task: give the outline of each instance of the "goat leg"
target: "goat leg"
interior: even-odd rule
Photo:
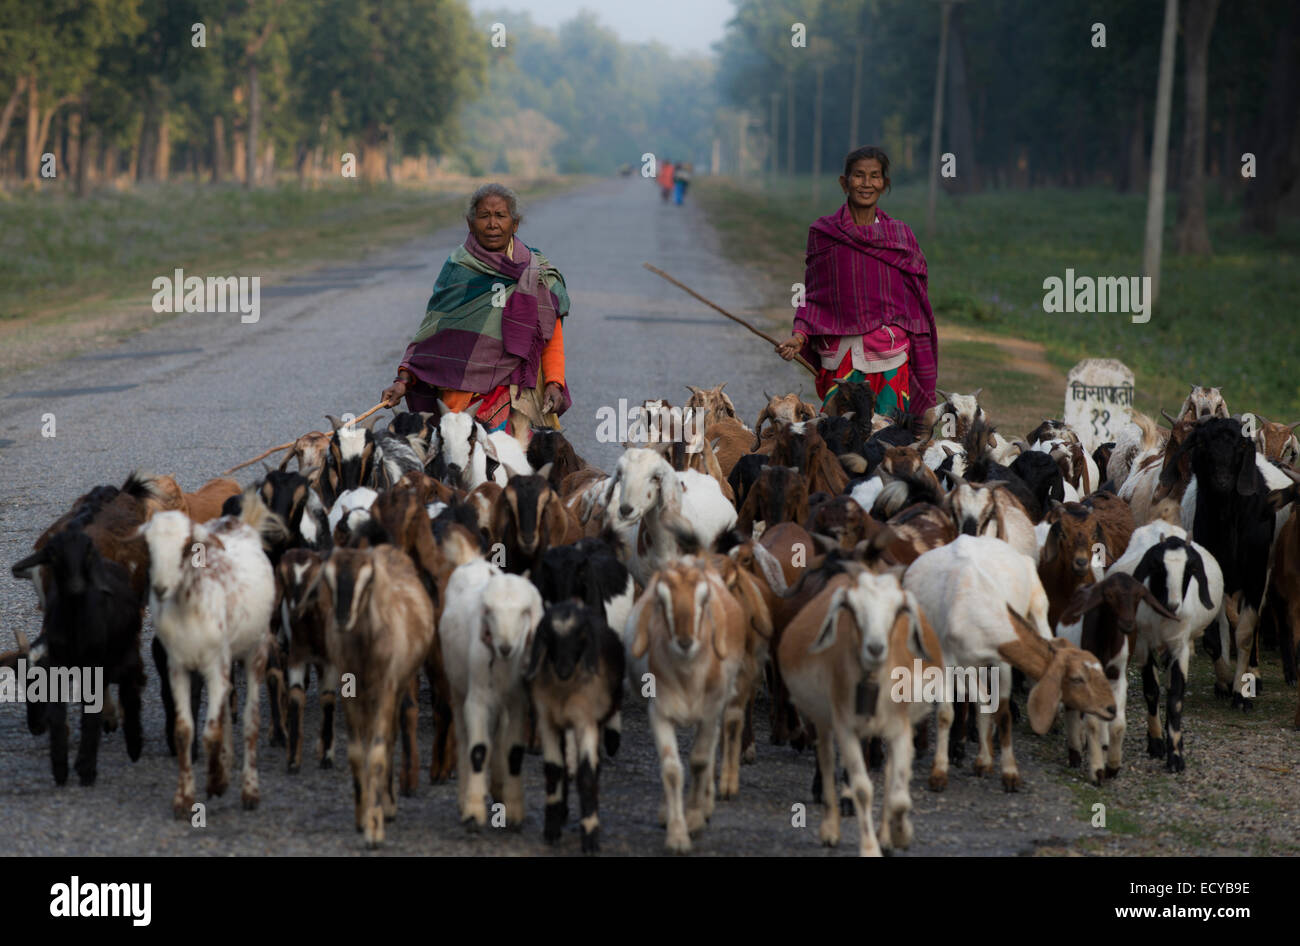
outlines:
[[[145,678],[141,657],[138,650],[134,650],[120,672],[119,697],[122,708],[122,724],[129,759],[134,763],[141,757],[143,740],[141,717],[141,701]]]
[[[270,644],[269,638],[246,665],[246,697],[243,732],[244,744],[244,763],[241,790],[241,805],[247,811],[257,807],[260,801],[260,787],[257,766],[257,747],[259,724],[261,686],[265,678]]]
[[[577,779],[580,811],[581,847],[583,853],[592,854],[598,852],[599,845],[598,789],[599,743],[599,726],[583,726],[578,734],[580,757]]]
[[[1184,641],[1171,664],[1169,671],[1169,690],[1167,698],[1167,750],[1166,767],[1169,772],[1182,772],[1185,767],[1182,748],[1181,718],[1187,678],[1186,673],[1189,655],[1188,644]]]
[[[65,785],[68,775],[68,764],[67,760],[68,746],[67,710],[66,704],[56,701],[50,701],[44,708],[50,734],[50,749],[53,775],[56,785]]]
[[[403,693],[400,708],[400,739],[402,751],[402,763],[400,779],[400,790],[403,796],[414,796],[418,783],[419,758],[418,749],[418,676],[413,675]]]
[[[539,715],[538,729],[542,744],[544,761],[543,767],[546,798],[544,819],[543,838],[549,843],[554,843],[560,838],[564,822],[567,818],[567,807],[561,794],[567,791],[567,774],[564,762],[563,733],[550,723],[549,718]]]
[[[339,670],[333,664],[326,664],[323,670],[318,675],[319,696],[322,715],[319,754],[321,768],[333,768],[334,760],[335,714],[337,706],[337,694],[340,682]]]
[[[88,704],[83,703],[80,741],[75,766],[81,786],[89,786],[94,784],[97,774],[97,756],[100,740],[104,725],[103,716],[103,706],[99,712],[92,712]],[[106,690],[101,695],[106,705],[110,701]]]
[[[1142,672],[1144,697],[1147,705],[1148,727],[1148,755],[1153,758],[1163,758],[1165,754],[1165,744],[1158,716],[1159,688],[1154,652],[1147,654]]]

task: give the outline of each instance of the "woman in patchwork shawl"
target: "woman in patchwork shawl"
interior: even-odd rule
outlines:
[[[881,149],[866,146],[849,153],[839,182],[847,200],[836,213],[818,219],[810,229],[806,254],[805,303],[796,313],[792,336],[775,349],[786,361],[800,353],[817,368],[816,391],[827,405],[841,381],[866,381],[876,396],[876,412],[888,416],[895,410],[920,415],[936,403],[937,333],[927,293],[926,260],[910,227],[877,208],[878,199],[890,187],[888,158]]]
[[[516,193],[495,183],[480,186],[470,198],[465,216],[470,230],[463,245],[454,250],[438,275],[424,319],[402,358],[395,381],[382,393],[384,403],[394,407],[404,396],[411,411],[438,411],[440,402],[452,411],[471,410],[489,432],[505,428],[522,440],[529,425],[559,427],[555,416],[571,407],[565,376],[562,321],[570,306],[562,274],[539,252],[514,237],[521,220]]]

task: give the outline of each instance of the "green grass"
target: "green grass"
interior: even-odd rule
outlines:
[[[356,182],[306,188],[291,183],[250,191],[234,184],[214,186],[173,183],[121,191],[105,188],[79,201],[65,191],[0,193],[0,320],[20,319],[88,294],[131,288],[144,293],[153,277],[179,267],[272,267],[317,256],[353,259],[362,245],[390,234],[400,237],[454,223],[470,185],[458,180],[439,187],[369,186]],[[520,193],[531,198],[557,188],[554,182],[523,182]]]
[[[1212,201],[1208,213],[1214,255],[1206,259],[1176,256],[1172,232],[1177,196],[1169,197],[1161,292],[1148,324],[1134,324],[1126,314],[1045,314],[1043,279],[1074,269],[1076,276],[1140,275],[1146,198],[1096,190],[997,191],[955,199],[940,195],[937,235],[931,239],[924,234],[926,193],[916,186],[895,188],[881,203],[890,214],[908,222],[917,233],[929,263],[931,302],[940,325],[956,324],[1045,343],[1050,362],[1063,372],[1085,356],[1122,359],[1136,373],[1139,408],[1153,412],[1160,406],[1175,410],[1191,382],[1221,385],[1231,410],[1255,410],[1274,420],[1300,421],[1300,337],[1293,312],[1300,293],[1300,221],[1284,219],[1276,238],[1243,235],[1238,228],[1239,208]],[[774,298],[802,277],[808,226],[816,216],[833,211],[841,201],[838,185],[830,177],[823,182],[818,206],[812,206],[810,178],[782,181],[770,190],[721,178],[704,178],[693,192],[707,209],[728,251],[758,264],[772,278]]]

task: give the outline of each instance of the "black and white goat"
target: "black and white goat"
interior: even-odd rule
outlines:
[[[598,805],[599,733],[621,710],[625,661],[622,642],[606,623],[603,610],[570,600],[548,606],[536,631],[524,678],[528,683],[543,748],[546,795],[544,837],[549,843],[558,840],[568,813],[569,774],[566,767],[562,739],[566,733],[575,741],[582,849],[587,854],[598,851]]]

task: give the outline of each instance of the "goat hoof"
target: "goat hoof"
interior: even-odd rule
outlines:
[[[841,797],[839,800],[839,809],[842,817],[853,817],[855,813],[852,800],[848,798]]]
[[[287,768],[288,774],[297,774],[300,772],[301,768],[300,764],[292,762],[289,762]]]
[[[1119,766],[1112,767],[1108,764],[1104,768],[1105,777],[1108,779],[1114,779],[1118,774],[1120,770]]]
[[[801,731],[789,737],[789,745],[797,751],[801,752],[811,744],[805,732]]]
[[[752,744],[743,751],[741,758],[741,764],[754,764],[757,760],[756,746]]]
[[[1148,735],[1148,755],[1152,758],[1163,758],[1165,755],[1165,745],[1164,740]]]
[[[938,773],[932,773],[929,778],[928,786],[930,791],[939,792],[946,790],[948,780],[948,776],[946,772]]]
[[[973,768],[974,774],[978,777],[982,777],[992,772],[992,763],[977,759]]]
[[[1073,768],[1077,768],[1081,766],[1082,762],[1081,752],[1072,748],[1068,752],[1068,765]]]
[[[599,852],[598,827],[589,833],[584,829],[581,835],[581,849],[584,854],[594,854]]]
[[[1003,787],[1006,792],[1016,792],[1021,784],[1021,779],[1018,773],[1004,773],[1002,775],[1002,783]]]
[[[55,766],[53,770],[53,775],[55,783],[59,786],[66,784],[68,776],[68,770],[66,763],[62,766]]]
[[[1232,694],[1231,688],[1224,684],[1218,681],[1216,681],[1214,685],[1214,694],[1217,699],[1224,700],[1228,699]]]
[[[835,826],[824,820],[821,825],[820,832],[820,840],[823,845],[829,847],[834,847],[838,846],[840,839],[840,832],[838,826]]]
[[[247,791],[241,792],[241,803],[244,810],[253,810],[258,807],[260,800],[260,794],[255,791]]]
[[[192,795],[177,794],[173,800],[173,814],[176,819],[181,820],[188,819],[191,815],[195,801]]]
[[[689,835],[684,826],[673,829],[669,829],[665,845],[666,849],[671,853],[684,854],[689,853],[691,849],[691,843]]]
[[[284,747],[287,745],[287,741],[284,735],[277,732],[273,732],[270,738],[269,745],[272,747]]]
[[[333,769],[333,759],[328,756],[321,758],[319,765],[320,769]]]
[[[79,781],[81,786],[94,786],[98,772],[93,767],[87,770],[79,767],[78,769]]]
[[[1100,786],[1105,778],[1105,768],[1100,768],[1093,771],[1091,780],[1094,785]]]
[[[1185,768],[1185,764],[1182,756],[1171,752],[1168,757],[1166,763],[1167,771],[1175,773],[1182,772]]]
[[[1235,709],[1240,709],[1246,712],[1251,712],[1254,708],[1254,700],[1244,697],[1239,693],[1234,693],[1232,699],[1232,707]]]
[[[607,755],[612,758],[616,755],[621,743],[621,733],[611,729],[605,729],[604,736],[605,750]]]

